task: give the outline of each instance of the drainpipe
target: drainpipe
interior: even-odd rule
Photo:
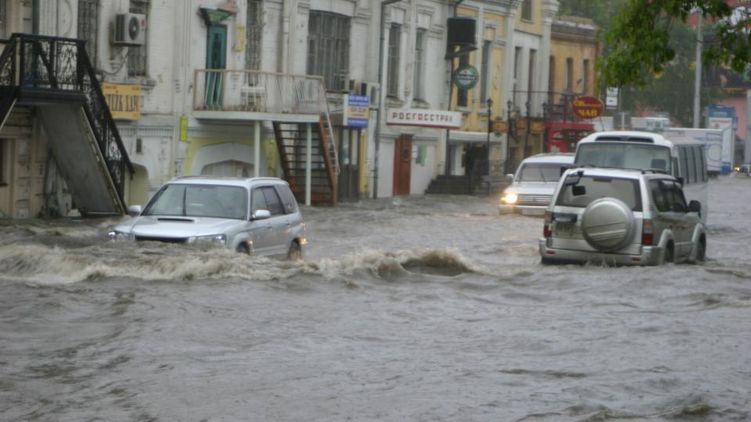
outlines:
[[[374,133],[374,171],[373,194],[374,199],[378,199],[379,155],[380,138],[381,124],[381,120],[384,109],[385,96],[383,94],[383,88],[384,84],[383,77],[384,48],[385,36],[383,25],[385,11],[385,7],[390,4],[397,2],[401,0],[384,0],[381,4],[379,20],[379,50],[378,73],[378,94],[379,102],[378,111],[376,117],[376,125]]]

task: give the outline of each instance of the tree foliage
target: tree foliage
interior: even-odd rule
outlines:
[[[723,0],[628,0],[606,30],[604,42],[607,53],[600,63],[601,82],[608,86],[618,86],[631,85],[644,86],[657,75],[662,74],[666,67],[676,58],[676,51],[670,40],[671,30],[677,25],[686,23],[690,15],[700,13],[713,34],[714,42],[705,46],[703,55],[705,64],[726,64],[739,72],[743,71],[751,59],[751,47],[748,28],[751,22],[748,13],[733,13],[733,9]]]

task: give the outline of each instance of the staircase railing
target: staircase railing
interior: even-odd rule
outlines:
[[[334,175],[338,175],[340,171],[337,151],[324,82],[322,77],[318,76],[286,74],[251,70],[215,69],[197,69],[194,75],[194,86],[193,109],[199,111],[250,112],[276,114],[275,119],[280,114],[314,114],[318,116],[325,134],[326,154]],[[331,184],[337,184],[335,179]]]
[[[15,86],[24,90],[29,89],[40,91],[81,93],[85,99],[84,110],[96,140],[97,146],[105,161],[108,171],[122,204],[124,204],[125,170],[133,174],[134,170],[104,97],[98,80],[85,49],[83,40],[25,34],[13,34],[6,44],[0,59],[0,86]]]

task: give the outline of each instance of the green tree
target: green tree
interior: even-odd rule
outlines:
[[[669,62],[665,64],[661,72],[654,75],[642,84],[628,86],[623,89],[622,96],[622,109],[628,110],[647,109],[668,113],[682,125],[689,126],[693,116],[693,104],[695,69],[694,65],[696,33],[686,25],[680,24],[672,27],[669,32],[670,47],[675,53],[674,58]],[[702,90],[703,103],[709,103],[718,94],[706,88]]]
[[[605,35],[606,55],[600,63],[601,82],[608,86],[622,86],[631,85],[644,86],[657,75],[662,74],[666,67],[676,58],[676,50],[670,39],[674,27],[680,24],[685,24],[691,14],[701,14],[713,36],[714,42],[704,47],[704,63],[728,65],[738,72],[742,72],[751,59],[751,47],[747,28],[751,22],[748,13],[733,13],[733,9],[723,0],[628,0],[615,16]]]

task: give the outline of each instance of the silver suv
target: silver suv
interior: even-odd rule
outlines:
[[[706,253],[706,229],[700,218],[701,206],[697,200],[686,203],[681,184],[672,175],[617,169],[580,168],[567,170],[558,184],[551,203],[546,212],[543,233],[544,237],[539,240],[539,252],[543,264],[572,262],[581,263],[592,262],[619,265],[658,265],[666,262],[703,261]]]
[[[287,257],[291,259],[302,259],[302,249],[306,243],[304,223],[295,198],[286,181],[276,178],[249,178],[205,177],[179,177],[163,185],[142,210],[140,206],[129,207],[129,213],[134,217],[109,231],[109,237],[114,240],[156,241],[176,243],[207,243],[219,245],[241,252],[256,255]]]

